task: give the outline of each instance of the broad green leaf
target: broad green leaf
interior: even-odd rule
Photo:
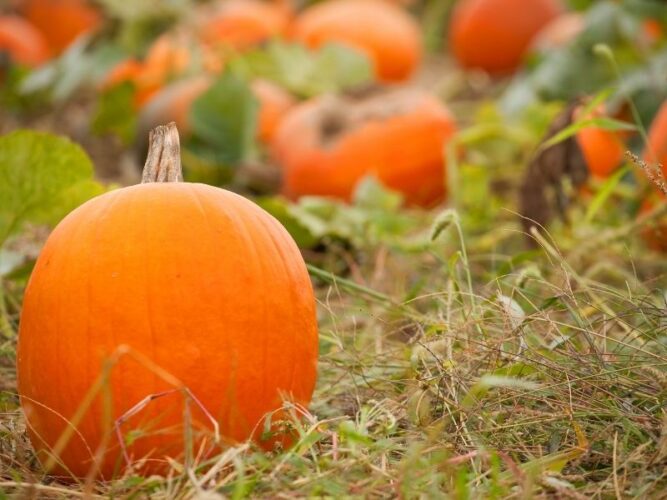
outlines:
[[[134,108],[133,101],[135,93],[135,89],[132,83],[126,82],[112,88],[101,94],[92,121],[92,129],[94,133],[99,134],[112,133],[118,136],[127,145],[131,144],[135,139],[137,127],[137,116]]]
[[[91,197],[102,192],[102,187],[93,180],[93,167],[91,161],[81,147],[65,138],[46,133],[27,131],[17,131],[10,134],[0,137],[0,247],[11,234],[16,233],[27,222],[54,224],[76,206]]]
[[[232,164],[253,159],[257,156],[256,132],[258,108],[258,103],[252,91],[247,82],[229,72],[225,72],[207,91],[195,100],[190,111],[193,131],[192,141],[196,145],[207,147],[218,162],[225,164]]]

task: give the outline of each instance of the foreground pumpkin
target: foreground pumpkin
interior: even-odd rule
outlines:
[[[212,420],[218,424],[223,443],[261,437],[266,413],[281,408],[283,399],[306,405],[310,399],[316,378],[317,332],[313,291],[302,257],[286,230],[272,217],[245,198],[212,186],[179,182],[178,136],[173,125],[155,130],[142,185],[115,190],[87,202],[67,216],[51,234],[37,262],[26,291],[20,325],[18,349],[18,387],[32,442],[42,462],[50,466],[49,456],[55,453],[57,466],[52,472],[80,476],[97,472],[106,479],[124,468],[123,454],[130,460],[146,459],[140,471],[165,473],[167,469],[166,457],[181,457],[187,443],[193,443],[195,452],[214,453]],[[115,437],[114,422],[120,435],[133,437],[124,447]],[[188,408],[191,425],[184,425],[184,408]],[[194,439],[183,438],[193,432]]]
[[[386,91],[367,98],[318,98],[295,107],[282,120],[272,142],[272,152],[275,160],[283,169],[284,193],[294,198],[306,195],[325,195],[349,200],[358,182],[365,176],[374,176],[385,185],[403,193],[408,203],[429,206],[441,200],[445,195],[445,145],[457,128],[447,108],[434,96],[424,92],[405,89]]]
[[[297,19],[294,25],[292,34],[294,39],[312,48],[317,48],[327,43],[334,42],[347,45],[366,54],[374,64],[377,77],[384,81],[400,81],[409,78],[414,72],[422,57],[421,37],[417,23],[399,7],[382,0],[327,0],[305,10]]]

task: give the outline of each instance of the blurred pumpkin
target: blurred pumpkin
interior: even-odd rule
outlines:
[[[647,38],[648,42],[652,44],[657,42],[663,37],[664,33],[662,25],[658,20],[654,19],[646,19],[642,24],[643,35]]]
[[[280,35],[284,33],[291,19],[292,12],[289,6],[283,2],[275,2],[271,3],[259,0],[229,0],[216,2],[211,6],[206,6],[199,16],[199,20],[196,24],[199,35],[204,42],[212,46],[220,45],[236,49],[245,49]]]
[[[66,48],[77,38],[83,34],[93,32],[102,25],[102,17],[98,9],[86,0],[23,0],[21,8],[21,12],[44,36],[53,52],[57,54],[61,52]]]
[[[296,244],[278,221],[246,198],[213,186],[180,182],[179,144],[172,127],[162,127],[153,137],[152,151],[142,184],[106,192],[72,211],[51,233],[38,259],[26,290],[21,315],[17,360],[19,393],[33,447],[44,464],[56,452],[54,474],[110,478],[125,471],[125,456],[144,474],[170,472],[169,458],[183,459],[190,432],[193,450],[205,458],[225,446],[252,438],[268,449],[278,443],[289,444],[291,433],[275,426],[285,399],[299,405],[308,405],[315,385],[318,342],[315,301],[308,272]],[[73,418],[89,397],[90,406],[79,421]],[[218,424],[222,441],[214,444],[212,420]],[[60,449],[56,447],[64,432],[74,430]],[[122,450],[117,434],[132,435]],[[268,440],[262,436],[264,429],[278,432]],[[265,426],[264,417],[272,414],[272,424]],[[103,379],[101,391],[89,392]],[[186,406],[191,418],[184,423]]]
[[[292,198],[308,195],[330,196],[349,200],[358,182],[365,176],[374,176],[383,184],[402,193],[407,203],[428,206],[436,203],[445,197],[445,146],[456,130],[454,119],[443,104],[434,95],[410,89],[387,90],[367,98],[319,97],[292,108],[281,122],[272,142],[272,155],[283,171],[283,192]]]
[[[47,61],[50,57],[50,51],[46,41],[41,33],[32,25],[27,21],[19,16],[9,15],[0,16],[0,52],[6,53],[12,62],[29,67],[35,67],[40,65]]]
[[[335,42],[347,45],[366,54],[374,64],[377,77],[384,81],[401,81],[411,76],[417,67],[423,55],[420,30],[414,19],[399,7],[382,0],[327,0],[306,9],[296,20],[291,32],[294,39],[312,48],[317,48],[329,42]]]
[[[663,173],[667,176],[667,101],[664,101],[660,107],[651,124],[648,134],[648,143],[644,153],[644,159],[650,163],[660,163],[663,167]]]
[[[459,64],[465,68],[481,69],[491,74],[500,74],[513,72],[518,68],[534,37],[548,24],[558,18],[563,9],[559,0],[459,0],[456,4],[452,15],[449,34],[449,40],[452,52]]]
[[[612,131],[590,125],[579,130],[576,135],[576,140],[581,150],[592,177],[605,178],[610,175],[622,164],[627,147],[624,141],[622,132]],[[582,115],[583,107],[576,108],[574,115],[575,120],[599,118],[606,115],[605,108],[601,106],[586,117]]]
[[[661,164],[663,176],[667,177],[667,100],[660,107],[652,122],[648,132],[648,142],[643,154],[643,159],[648,163],[650,168]],[[658,251],[667,252],[667,218],[663,218],[663,220],[654,222],[651,227],[646,228],[642,233],[644,239],[650,248]],[[641,208],[640,213],[645,213],[653,209],[657,203],[665,203],[667,197],[657,189],[653,189],[651,193],[643,202]]]

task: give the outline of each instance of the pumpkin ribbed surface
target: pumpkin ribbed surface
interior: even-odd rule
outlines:
[[[262,416],[280,407],[283,397],[307,405],[316,380],[317,330],[313,294],[309,277],[298,249],[282,226],[264,211],[242,197],[214,187],[184,183],[154,183],[125,188],[102,195],[77,208],[58,225],[44,246],[27,289],[21,319],[18,352],[18,384],[32,439],[42,459],[57,440],[100,373],[103,362],[122,344],[145,357],[185,385],[219,423],[222,436],[233,441],[248,439],[257,425],[262,432]],[[151,457],[149,471],[165,471],[164,457],[182,454],[184,398],[178,392],[155,399],[121,426],[124,433],[137,436],[127,450],[133,458]],[[147,396],[175,388],[138,358],[124,354],[111,370],[110,388],[113,420],[118,418]],[[59,458],[74,475],[85,476],[104,433],[104,404],[100,393]],[[112,438],[100,472],[108,479],[121,461],[120,445]],[[194,429],[211,429],[204,413],[191,404]]]

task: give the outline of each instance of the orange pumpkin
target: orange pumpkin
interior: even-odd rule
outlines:
[[[662,104],[654,118],[648,133],[648,142],[644,156],[645,160],[650,163],[660,163],[663,167],[663,173],[667,176],[667,100]]]
[[[643,154],[644,159],[651,167],[657,164],[662,165],[663,175],[667,176],[667,101],[665,101],[659,109],[651,124],[648,134],[648,143]],[[667,222],[659,221],[652,226],[646,229],[641,233],[650,248],[663,252],[667,251]],[[661,193],[656,193],[643,201],[640,213],[644,213],[654,208],[656,202],[665,202],[665,196]]]
[[[384,81],[401,81],[411,76],[421,60],[423,51],[420,32],[417,24],[409,15],[396,5],[380,0],[327,0],[305,10],[297,19],[293,27],[292,34],[294,39],[310,47],[317,48],[329,42],[335,42],[348,45],[366,54],[374,64],[377,77]]]
[[[228,0],[214,5],[212,10],[207,9],[201,13],[197,28],[203,41],[211,46],[222,45],[237,49],[245,49],[283,34],[289,23],[292,14],[291,10],[287,5],[280,3],[270,3],[259,0]]]
[[[77,38],[83,34],[97,30],[102,22],[102,16],[98,10],[85,0],[23,0],[22,13],[44,35],[54,53],[60,53],[66,48]]]
[[[455,6],[450,25],[449,40],[452,52],[459,64],[464,67],[480,69],[492,74],[510,73],[518,68],[535,35],[563,12],[559,0],[459,0]]]
[[[658,20],[654,19],[646,19],[642,24],[642,33],[649,43],[653,44],[658,42],[662,38],[664,34],[662,25]]]
[[[595,177],[600,178],[605,178],[612,174],[622,163],[624,159],[624,155],[627,148],[622,138],[623,134],[619,132],[606,130],[595,126],[588,126],[579,130],[576,135],[576,139],[584,157],[590,173]],[[601,107],[592,113],[592,117],[599,117],[605,114],[604,109]],[[581,119],[581,108],[575,111],[575,119]]]
[[[193,102],[211,86],[211,78],[207,76],[198,76],[176,82],[165,87],[146,103],[141,112],[139,119],[139,128],[140,134],[143,138],[148,131],[159,124],[174,121],[184,135],[190,134],[191,128],[189,115]],[[287,111],[295,102],[293,97],[280,87],[268,81],[262,80],[256,80],[251,83],[251,88],[259,103],[257,136],[261,141],[269,143],[280,121]]]
[[[50,57],[50,51],[45,39],[39,31],[27,21],[18,16],[8,15],[0,16],[0,52],[6,52],[11,60],[16,63],[30,67],[35,67],[47,61]]]
[[[295,107],[282,120],[272,142],[272,153],[276,162],[283,167],[283,191],[293,199],[305,195],[318,195],[331,196],[349,200],[357,184],[363,177],[372,175],[388,187],[403,192],[407,203],[428,206],[441,200],[445,195],[445,145],[457,129],[453,118],[437,98],[427,93],[405,89],[387,91],[365,99],[317,98]]]
[[[26,289],[20,324],[18,351],[18,388],[32,442],[43,463],[50,452],[57,452],[58,466],[51,472],[79,476],[93,473],[94,454],[98,454],[99,475],[107,479],[124,469],[120,441],[114,437],[113,421],[118,421],[121,435],[134,437],[124,450],[131,460],[146,459],[140,471],[164,473],[169,469],[165,458],[183,456],[185,430],[192,431],[194,450],[215,451],[205,445],[204,436],[211,436],[214,418],[225,443],[255,438],[261,442],[265,414],[281,409],[283,398],[302,405],[308,404],[315,384],[318,343],[314,296],[307,271],[297,246],[279,222],[247,199],[216,187],[179,182],[178,138],[173,128],[161,127],[154,136],[143,184],[112,191],[91,200],[73,211],[57,226],[45,244]],[[108,377],[97,393],[90,391],[107,366]],[[191,426],[183,425],[186,394],[190,402]],[[53,449],[67,428],[73,433],[63,448]],[[91,393],[91,403],[79,420],[74,417]]]

